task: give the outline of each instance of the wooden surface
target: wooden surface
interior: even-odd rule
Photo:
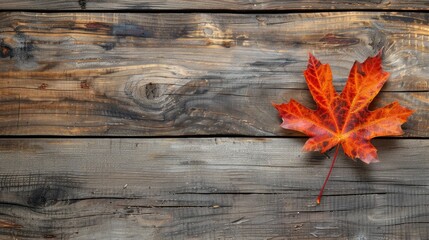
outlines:
[[[392,139],[374,141],[379,150],[381,163],[367,165],[347,159],[341,155],[328,185],[321,205],[315,206],[315,199],[330,163],[325,155],[299,152],[305,139],[297,138],[272,139],[268,138],[114,139],[76,139],[0,139],[0,149],[3,169],[7,166],[8,171],[0,172],[0,225],[9,225],[0,229],[3,239],[51,238],[60,239],[310,239],[428,239],[429,207],[429,163],[427,159],[428,140]]]
[[[145,0],[58,0],[20,1],[2,0],[0,4],[0,148],[0,239],[192,239],[273,239],[373,239],[377,240],[429,239],[429,157],[429,26],[428,1],[382,0],[351,1],[245,0]],[[310,107],[314,107],[303,76],[309,51],[333,68],[335,88],[339,91],[343,88],[350,68],[355,60],[361,61],[383,49],[383,68],[392,75],[371,107],[375,108],[396,101],[416,111],[404,126],[405,136],[374,140],[381,162],[369,165],[347,159],[341,152],[320,205],[315,205],[315,199],[329,169],[331,152],[325,154],[300,152],[307,137],[279,128],[280,120],[271,103],[287,102],[291,97]]]
[[[267,10],[352,10],[360,9],[371,10],[377,9],[396,10],[428,10],[429,4],[427,0],[415,0],[411,1],[403,0],[336,0],[332,1],[314,0],[308,0],[304,1],[300,0],[234,0],[140,0],[64,0],[21,0],[17,1],[9,0],[2,0],[0,9],[23,10],[61,10],[93,10],[97,11],[110,10],[130,10],[134,11],[143,10],[149,11],[158,10],[224,10],[247,11],[252,10],[256,11]]]
[[[350,68],[355,60],[361,61],[384,47],[384,67],[392,75],[373,105],[377,107],[396,101],[416,111],[405,126],[407,137],[429,137],[428,106],[429,44],[428,13],[368,13],[360,12],[285,14],[270,15],[262,14],[170,14],[62,13],[11,13],[0,13],[0,33],[2,52],[0,68],[0,133],[4,135],[78,135],[163,136],[208,135],[286,136],[298,134],[280,129],[278,115],[270,102],[283,102],[293,98],[313,107],[302,73],[310,51],[324,62],[330,63],[333,69],[335,84],[339,92],[344,85]]]

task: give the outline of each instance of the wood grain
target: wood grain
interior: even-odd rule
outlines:
[[[427,239],[429,235],[427,227],[429,220],[429,176],[427,156],[428,140],[395,139],[374,141],[379,151],[380,163],[368,165],[350,160],[341,155],[329,182],[321,205],[315,206],[315,198],[328,170],[330,161],[318,153],[301,153],[304,138],[267,139],[263,138],[135,139],[76,139],[0,139],[1,162],[0,177],[0,238],[34,239],[38,238],[79,239],[286,239],[338,238],[343,239]]]
[[[339,91],[344,86],[349,69],[355,60],[361,61],[384,47],[384,67],[392,76],[373,106],[377,107],[396,101],[417,111],[405,126],[407,137],[428,137],[428,91],[429,33],[427,13],[321,13],[262,15],[248,14],[157,14],[73,13],[12,13],[0,13],[1,62],[0,67],[0,135],[81,135],[160,136],[193,135],[211,135],[286,136],[298,134],[283,130],[278,126],[280,121],[270,102],[288,101],[292,97],[309,106],[313,106],[302,73],[306,65],[308,51],[331,64],[335,78],[334,83]]]
[[[415,0],[411,1],[401,0],[359,0],[355,1],[351,0],[337,0],[333,1],[313,0],[308,0],[304,1],[298,0],[267,0],[263,1],[257,0],[182,0],[165,0],[161,1],[157,0],[99,0],[95,1],[87,0],[59,0],[55,1],[49,0],[23,0],[17,1],[7,0],[3,0],[1,8],[11,10],[72,10],[93,10],[97,11],[110,10],[144,10],[148,11],[155,10],[218,10],[216,11],[224,10],[242,11],[251,10],[255,11],[284,10],[355,10],[359,9],[366,10],[371,10],[375,9],[382,10],[427,10],[429,7],[427,0]]]

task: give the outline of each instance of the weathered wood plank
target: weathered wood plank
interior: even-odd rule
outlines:
[[[0,19],[1,58],[0,63],[0,133],[11,135],[125,135],[148,136],[233,134],[267,136],[283,136],[297,134],[279,129],[277,115],[270,102],[286,101],[292,97],[312,105],[302,73],[306,65],[307,53],[312,52],[322,60],[331,64],[335,77],[335,86],[340,90],[344,85],[348,72],[354,60],[361,60],[385,47],[384,66],[392,75],[375,105],[380,106],[396,100],[417,111],[405,126],[408,137],[428,137],[428,117],[429,33],[427,13],[354,13],[319,13],[263,15],[211,14],[148,14],[76,13],[47,14],[33,13],[2,13]]]
[[[248,139],[244,138],[166,139],[5,139],[0,140],[1,165],[0,174],[0,233],[2,239],[13,238],[24,239],[33,238],[92,239],[192,239],[305,239],[338,237],[344,239],[428,239],[429,207],[429,162],[427,158],[428,140],[395,139],[373,141],[379,149],[380,163],[368,165],[340,157],[327,188],[321,205],[315,206],[315,198],[331,162],[319,153],[300,153],[304,139]]]
[[[383,0],[355,0],[337,0],[333,1],[313,0],[301,1],[303,0],[267,0],[263,1],[255,0],[180,0],[165,0],[161,1],[157,0],[99,0],[95,1],[87,0],[59,0],[55,1],[49,0],[22,0],[18,1],[6,0],[2,0],[1,9],[26,10],[94,10],[98,11],[107,10],[192,10],[236,10],[240,11],[251,10],[343,10],[354,10],[358,9],[367,10],[379,9],[392,10],[428,10],[429,4],[426,0],[415,0],[411,1],[401,0],[391,0],[387,1]]]

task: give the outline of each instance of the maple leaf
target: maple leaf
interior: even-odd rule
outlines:
[[[382,108],[371,111],[367,108],[389,77],[389,73],[382,71],[381,51],[375,56],[367,58],[363,63],[355,62],[351,70],[346,84],[341,94],[336,92],[332,82],[332,74],[329,64],[323,64],[310,54],[307,68],[304,73],[309,90],[317,106],[317,110],[312,110],[291,99],[289,103],[272,104],[278,111],[283,121],[281,127],[302,132],[310,137],[306,142],[303,148],[304,151],[319,151],[323,153],[336,146],[337,146],[330,169],[317,199],[319,205],[324,188],[332,170],[340,145],[341,145],[346,155],[352,158],[358,158],[367,164],[378,161],[377,150],[370,142],[372,138],[380,136],[403,135],[401,126],[414,111],[406,108],[394,102]]]

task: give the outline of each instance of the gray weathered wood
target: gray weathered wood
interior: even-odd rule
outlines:
[[[21,0],[17,1],[9,0],[2,0],[0,8],[4,10],[6,9],[21,10],[94,10],[98,11],[109,10],[148,10],[187,10],[191,9],[198,10],[236,10],[240,11],[251,10],[255,10],[259,11],[264,10],[354,10],[358,9],[367,10],[379,9],[392,10],[428,10],[429,4],[427,0],[414,0],[410,1],[402,0],[376,0],[336,0],[332,1],[314,0],[309,0],[305,1],[299,0],[266,0],[264,1],[256,0],[165,0],[161,1],[157,0],[99,0],[95,1],[89,0],[59,0],[55,1],[49,0]]]
[[[312,52],[324,62],[329,62],[333,69],[336,87],[341,90],[354,60],[361,61],[384,47],[384,67],[392,74],[380,97],[376,99],[376,106],[384,105],[396,100],[417,111],[405,126],[407,137],[428,137],[428,85],[429,66],[428,43],[428,13],[369,13],[355,12],[350,13],[324,13],[261,15],[211,14],[155,14],[69,13],[51,14],[29,13],[2,13],[0,19],[1,58],[0,63],[0,133],[11,135],[118,135],[154,136],[231,134],[267,136],[297,135],[280,128],[276,111],[271,107],[271,102],[287,101],[292,97],[312,106],[302,73],[306,65],[308,51]]]
[[[329,182],[321,205],[315,206],[315,198],[331,163],[326,157],[318,153],[301,153],[304,138],[272,139],[255,138],[161,139],[4,139],[0,140],[0,239],[52,238],[63,239],[289,239],[337,238],[348,239],[428,239],[429,207],[429,162],[427,158],[428,140],[391,139],[374,141],[379,150],[380,163],[368,165],[347,159],[341,154]]]

